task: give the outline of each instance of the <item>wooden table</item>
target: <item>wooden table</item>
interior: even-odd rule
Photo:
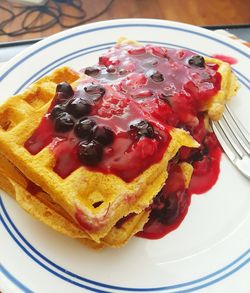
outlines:
[[[155,18],[179,21],[201,26],[214,25],[222,25],[243,24],[250,23],[250,0],[211,0],[207,1],[195,0],[114,0],[109,9],[103,14],[91,22],[96,21],[118,18]],[[48,36],[64,29],[60,25],[56,24],[54,26],[42,32],[30,33],[18,36],[12,36],[0,35],[0,42],[7,42]],[[81,0],[88,17],[92,16],[102,10],[109,2],[109,0]],[[14,19],[6,28],[8,32],[18,29],[22,20],[22,16]],[[21,9],[10,3],[5,0],[0,0],[0,5],[16,13]],[[69,13],[75,13],[74,9],[65,4],[60,4],[63,10]],[[0,8],[0,21],[1,21],[8,17],[8,13]],[[48,21],[48,16],[44,15],[39,18],[38,24],[42,24]],[[49,0],[47,5],[52,5],[53,1]],[[68,20],[64,18],[64,23],[69,24]]]

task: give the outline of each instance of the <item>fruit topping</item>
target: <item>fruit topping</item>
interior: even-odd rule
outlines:
[[[203,57],[199,55],[194,55],[196,56],[192,56],[188,61],[189,65],[190,65],[203,68],[205,67],[205,61],[204,57]]]
[[[99,74],[100,70],[98,67],[94,66],[90,67],[87,67],[84,72],[86,75],[93,77],[97,76]]]
[[[106,127],[98,126],[95,129],[94,135],[94,139],[104,146],[106,146],[112,143],[115,135],[113,131]]]
[[[212,187],[218,177],[219,171],[220,151],[218,142],[205,126],[203,111],[209,101],[221,88],[221,76],[218,71],[219,65],[212,63],[206,63],[203,57],[184,49],[175,49],[149,45],[141,46],[118,44],[110,49],[99,58],[99,65],[102,69],[97,78],[106,84],[110,84],[114,89],[133,99],[146,112],[160,122],[187,130],[201,145],[200,149],[181,148],[175,158],[175,164],[182,162],[188,162],[193,165],[194,170],[189,192],[185,190],[183,183],[183,176],[180,169],[170,168],[169,173],[169,178],[164,188],[160,193],[152,206],[152,211],[149,222],[140,236],[150,238],[160,238],[178,226],[186,214],[190,200],[191,193],[201,193]],[[144,117],[140,120],[133,120],[129,126],[132,139],[137,140],[137,152],[143,163],[143,154],[154,154],[155,143],[158,134],[154,130],[155,126]],[[129,161],[132,166],[135,159],[120,160],[120,164],[125,164]],[[143,152],[138,152],[139,148],[143,149]],[[115,140],[112,146],[117,145]],[[107,74],[105,68],[111,74]],[[129,171],[133,172],[132,167]]]
[[[128,53],[132,55],[141,55],[146,53],[146,51],[144,47],[140,46],[138,47],[134,47],[136,48],[130,49],[129,48]]]
[[[30,194],[35,195],[40,192],[43,192],[42,188],[31,181],[27,179],[28,182],[27,183],[26,189]]]
[[[128,71],[124,69],[120,69],[119,71],[119,75],[125,75],[129,72]]]
[[[62,82],[58,84],[56,88],[56,92],[59,93],[63,93],[65,96],[65,98],[69,98],[73,96],[74,92],[70,84],[66,82]]]
[[[106,70],[108,73],[112,73],[111,74],[116,72],[116,68],[114,66],[110,65]]]
[[[59,114],[55,121],[55,130],[59,132],[66,132],[73,128],[74,124],[74,121],[71,115],[66,112],[63,112]]]
[[[234,57],[220,54],[215,54],[210,57],[215,58],[221,60],[221,61],[229,63],[231,65],[237,64],[238,60],[235,58]]]
[[[118,221],[115,225],[116,228],[118,229],[122,228],[123,224],[124,224],[129,220],[133,218],[135,215],[136,217],[136,213],[132,213],[128,214],[127,216],[125,216]]]
[[[151,50],[152,54],[159,57],[166,58],[168,57],[167,53],[167,49],[163,47],[151,46],[149,46],[149,50]]]
[[[65,111],[65,105],[61,104],[56,104],[58,105],[55,105],[51,111],[50,116],[52,120],[53,118],[53,120],[57,118],[59,115],[60,114]]]
[[[115,174],[124,180],[129,182],[139,175],[150,166],[161,159],[171,139],[169,132],[171,128],[167,127],[154,119],[142,109],[140,105],[128,97],[121,94],[108,85],[101,85],[91,78],[87,80],[79,83],[76,88],[72,98],[68,100],[59,99],[57,92],[47,113],[43,118],[39,126],[30,138],[25,142],[25,146],[32,154],[36,154],[48,145],[55,155],[55,160],[54,171],[63,178],[67,177],[71,173],[82,165],[88,166],[91,170],[96,170],[100,172]],[[144,78],[143,74],[139,79]]]
[[[84,141],[80,142],[78,146],[78,156],[81,162],[87,165],[95,165],[101,161],[102,160],[103,152],[103,148],[101,144],[96,141],[92,140],[91,142],[87,143]]]
[[[96,125],[95,121],[94,121],[89,118],[85,118],[87,117],[80,119],[76,124],[74,130],[75,133],[77,137],[87,140],[93,139],[92,138],[94,133],[94,129],[96,126]]]
[[[68,113],[72,114],[75,118],[79,118],[90,113],[91,109],[91,105],[86,100],[79,98],[75,98],[77,99],[73,99],[67,104],[67,108],[66,109]]]
[[[205,182],[205,174],[209,174],[212,179],[206,186],[215,181],[218,175],[219,157],[218,143],[210,135],[205,126],[202,112],[209,99],[217,93],[220,88],[221,78],[216,64],[206,64],[204,58],[184,49],[170,49],[149,45],[144,46],[122,45],[116,45],[99,58],[99,65],[85,68],[84,73],[92,77],[79,83],[74,93],[70,85],[66,83],[60,83],[57,87],[57,91],[48,113],[43,119],[39,127],[24,146],[34,155],[49,144],[56,158],[54,170],[63,178],[67,177],[71,172],[83,165],[87,166],[91,170],[116,175],[128,182],[134,179],[150,166],[161,159],[171,139],[169,126],[182,128],[188,131],[202,146],[196,150],[182,148],[175,157],[176,164],[183,161],[191,163],[194,168],[194,176],[195,180],[191,181],[191,191],[200,192],[197,186],[197,182]],[[162,235],[168,231],[167,227],[180,222],[186,212],[189,201],[189,194],[179,184],[184,181],[170,178],[180,178],[180,170],[170,169],[169,174],[169,181],[165,184],[173,191],[163,192],[157,199],[160,203],[156,208],[157,202],[152,207],[160,217],[154,218],[154,226],[165,231]],[[173,192],[174,186],[178,187]]]
[[[159,83],[157,82],[162,82],[164,79],[163,74],[162,74],[158,71],[153,71],[155,72],[150,72],[150,77],[153,81]]]
[[[150,138],[154,138],[155,136],[155,134],[153,126],[148,122],[144,120],[143,120],[139,122],[130,126],[131,131],[132,130],[136,130],[138,136],[140,137],[144,136]]]
[[[170,106],[171,106],[171,98],[173,95],[168,93],[164,93],[164,92],[160,94],[159,98],[165,102]]]
[[[84,89],[86,93],[90,95],[92,100],[96,101],[103,97],[105,93],[105,88],[99,85],[94,84],[90,84],[86,86],[85,85]]]
[[[136,234],[141,237],[152,239],[158,239],[162,237],[179,226],[182,221],[187,213],[190,202],[190,196],[187,191],[185,187],[183,174],[181,169],[173,160],[169,164],[168,171],[169,175],[163,188],[154,199],[150,207],[151,210],[149,220],[145,225],[143,231]]]
[[[173,109],[172,113],[176,116],[173,120],[178,122],[179,116],[181,116],[180,123],[191,118],[190,123],[194,122],[193,117],[198,111],[202,111],[211,97],[215,95],[220,88],[221,78],[217,65],[212,63],[205,63],[204,57],[194,54],[193,52],[183,49],[175,49],[149,45],[143,46],[138,46],[127,44],[118,45],[110,49],[99,58],[99,66],[101,70],[96,78],[103,83],[108,84],[120,92],[132,97],[138,98],[138,101],[143,103],[151,98],[174,97],[171,101],[167,98],[166,101]],[[157,113],[152,110],[149,111],[156,117],[161,116]],[[114,60],[119,60],[116,65],[112,64]],[[167,116],[167,121],[172,120]]]

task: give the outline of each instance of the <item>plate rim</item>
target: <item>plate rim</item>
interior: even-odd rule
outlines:
[[[80,31],[85,28],[91,27],[100,26],[105,23],[106,24],[118,23],[125,24],[127,27],[126,23],[128,20],[131,24],[131,19],[120,19],[116,20],[110,20],[93,23],[74,28],[55,34],[47,38],[28,48],[19,54],[15,57],[3,67],[0,71],[1,72],[7,69],[7,71],[13,68],[17,61],[19,60],[24,62],[26,59],[22,57],[30,53],[37,48],[39,49],[34,52],[38,52],[42,45],[51,44],[50,40],[56,39],[58,42],[63,40],[60,38],[71,33],[69,32],[75,32]],[[143,19],[133,19],[133,21],[143,21],[159,23],[165,23],[171,26],[177,25],[181,27],[183,25],[188,27],[191,29],[193,28],[204,31],[205,34],[209,33],[217,37],[217,38],[211,38],[217,40],[218,42],[218,38],[222,39],[222,37],[215,35],[217,34],[206,29],[197,27],[192,25],[173,21],[160,20],[141,18]],[[223,44],[233,43],[234,44],[233,48],[239,46],[238,50],[248,51],[248,48],[241,45],[235,44],[223,36],[226,42],[223,41]],[[245,255],[250,253],[250,249],[249,249],[242,254]],[[7,75],[0,76],[0,81],[4,79]],[[118,288],[111,288],[114,289],[122,289],[122,287],[114,286]],[[153,288],[153,291],[160,290],[160,289]],[[161,290],[166,289],[164,286]],[[134,27],[134,24],[129,25]],[[246,55],[245,51],[243,55]],[[248,262],[250,261],[250,256]],[[1,201],[2,204],[2,198]],[[132,289],[134,288],[129,288]],[[6,74],[6,70],[5,73]]]
[[[170,29],[174,27],[178,30],[189,31],[188,29],[198,30],[197,35],[204,35],[201,33],[212,35],[209,38],[223,44],[229,45],[230,47],[234,49],[248,58],[250,55],[250,48],[238,42],[234,41],[223,35],[219,35],[215,32],[202,27],[197,26],[186,23],[169,20],[158,19],[148,18],[125,18],[123,19],[116,19],[100,21],[82,25],[75,27],[56,33],[41,40],[27,48],[26,48],[8,61],[0,68],[0,74],[3,72],[3,76],[0,75],[0,82],[9,72],[4,72],[4,71],[6,69],[16,62],[31,51],[34,51],[32,55],[40,51],[40,47],[44,44],[48,44],[52,45],[62,40],[65,35],[77,35],[82,29],[86,29],[84,33],[90,32],[97,27],[104,27],[101,29],[105,29],[107,24],[113,27],[117,24],[119,26],[124,24],[127,26],[135,26],[138,22],[138,26],[142,25],[141,21],[142,22],[147,22],[143,25],[150,27],[151,26],[157,26],[161,27],[170,28]],[[183,29],[182,26],[187,27],[187,29]],[[25,61],[26,58],[22,58],[24,59],[19,61]],[[167,25],[162,25],[165,23]],[[37,48],[39,50],[34,50]],[[90,28],[93,27],[93,29]]]

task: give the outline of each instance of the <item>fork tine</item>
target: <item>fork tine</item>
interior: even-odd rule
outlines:
[[[238,169],[243,175],[249,179],[250,179],[250,157],[243,155],[243,157],[239,157],[232,145],[231,142],[225,134],[223,130],[223,128],[220,123],[216,122],[212,122],[212,128],[226,154],[229,158],[230,160]]]
[[[235,134],[233,131],[230,126],[223,117],[222,119],[218,121],[219,126],[224,135],[231,145],[239,157],[241,158],[244,156],[244,152],[241,148],[239,142],[237,142],[237,137],[236,139]]]
[[[242,173],[244,175],[249,179],[250,179],[250,158],[246,156],[244,156],[242,160],[237,160],[235,163],[236,166]]]
[[[241,146],[248,155],[250,155],[250,136],[248,132],[241,123],[235,115],[234,117],[234,115],[228,106],[226,104],[226,108],[223,116],[229,128],[234,132],[234,136],[236,137],[239,142]]]
[[[234,162],[236,158],[236,155],[234,150],[230,142],[224,132],[221,126],[218,122],[212,122],[212,128],[222,147],[229,158],[232,162]]]
[[[231,118],[235,123],[238,127],[239,130],[245,138],[250,145],[250,135],[248,131],[246,129],[241,123],[237,117],[235,116],[231,110],[228,105],[225,105],[226,110],[227,111]]]

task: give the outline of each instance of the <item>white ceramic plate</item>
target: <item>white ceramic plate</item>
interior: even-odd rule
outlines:
[[[29,216],[7,195],[2,190],[0,206],[2,218],[0,247],[2,268],[2,289],[7,292],[83,292],[87,291],[102,292],[188,292],[199,290],[206,292],[249,292],[250,226],[249,214],[250,208],[250,182],[239,173],[223,155],[219,180],[212,190],[205,194],[193,197],[189,213],[180,227],[163,239],[155,241],[134,238],[125,247],[115,250],[109,249],[98,252],[92,251],[75,241],[58,234]],[[139,19],[130,19],[94,23],[69,30],[50,37],[34,45],[9,62],[0,72],[0,84],[1,102],[11,95],[19,92],[31,83],[59,65],[66,64],[78,69],[97,62],[98,55],[112,45],[120,35],[131,39],[174,47],[188,48],[204,55],[223,54],[236,58],[238,62],[233,68],[241,83],[240,91],[231,103],[234,110],[248,130],[250,129],[249,111],[250,107],[249,84],[249,50],[224,37],[200,28],[184,24],[159,20]]]

